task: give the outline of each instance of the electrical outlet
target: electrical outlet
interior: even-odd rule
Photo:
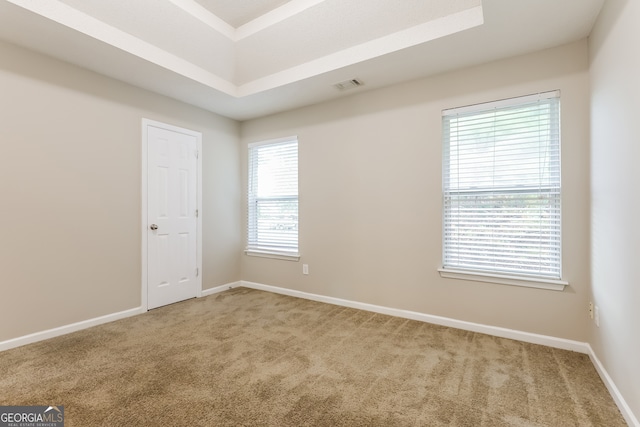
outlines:
[[[598,328],[600,325],[600,311],[598,306],[595,306],[595,323]]]
[[[588,308],[589,312],[589,316],[593,321],[594,317],[594,307],[593,302],[589,302],[589,306]]]
[[[308,275],[309,273],[309,268],[308,264],[303,264],[303,273],[304,275]]]

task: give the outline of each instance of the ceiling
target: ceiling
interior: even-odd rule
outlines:
[[[455,69],[556,46],[584,38],[589,34],[605,0],[219,0],[0,0],[0,39],[43,53],[114,78],[191,104],[230,118],[245,120]],[[348,90],[338,90],[334,84],[357,77],[364,85]]]
[[[291,1],[292,0],[195,0],[202,6],[234,28],[237,28]]]

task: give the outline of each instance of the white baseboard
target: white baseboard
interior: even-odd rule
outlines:
[[[281,294],[316,301],[358,309],[445,326],[536,344],[544,345],[549,347],[573,351],[589,355],[591,360],[600,376],[629,426],[634,427],[640,427],[640,424],[604,367],[597,357],[588,343],[564,339],[475,323],[410,311],[391,308],[352,301],[283,288],[251,282],[241,281],[239,286]]]
[[[63,326],[43,331],[12,339],[0,342],[0,351],[6,350],[48,339],[96,326],[140,314],[146,311],[140,307],[131,309],[95,318]]]
[[[141,307],[131,309],[95,318],[51,329],[31,334],[0,342],[0,351],[8,350],[14,348],[81,330],[106,323],[118,320],[147,312]],[[218,293],[238,286],[239,282],[232,283],[201,291],[202,297]]]
[[[618,389],[614,382],[593,350],[591,346],[587,344],[589,356],[595,368],[611,395],[620,410],[628,425],[632,427],[640,427],[640,423],[637,417],[635,416]]]
[[[432,315],[411,311],[392,308],[330,297],[246,281],[241,281],[240,286],[291,296],[353,308],[429,323],[475,332],[536,344],[587,354],[589,353],[589,347],[587,343],[559,338],[492,326],[458,320],[450,318]]]
[[[204,297],[222,292],[236,287],[240,286],[240,281],[236,282],[234,282],[223,285],[216,287],[203,290],[200,297]]]
[[[541,345],[588,354],[597,371],[629,426],[634,427],[640,427],[640,423],[628,405],[604,367],[589,344],[581,342],[498,327],[469,322],[438,316],[336,298],[246,281],[238,281],[201,291],[201,296],[205,297],[238,287],[244,287],[321,302],[358,309],[445,326]],[[144,313],[142,306],[127,310],[55,328],[0,342],[0,352],[28,344],[81,330]]]

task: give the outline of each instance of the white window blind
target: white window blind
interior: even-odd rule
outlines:
[[[561,280],[561,188],[559,91],[443,111],[443,270],[456,270]]]
[[[298,250],[298,142],[296,136],[279,140],[250,144],[249,151],[248,226],[248,234],[247,251],[297,256]]]

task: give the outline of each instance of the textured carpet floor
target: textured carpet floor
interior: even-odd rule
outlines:
[[[545,426],[622,426],[626,425],[588,357],[581,354],[357,310],[242,288],[204,298],[178,303],[137,316],[0,353],[0,405],[65,405],[66,427],[114,426]]]

